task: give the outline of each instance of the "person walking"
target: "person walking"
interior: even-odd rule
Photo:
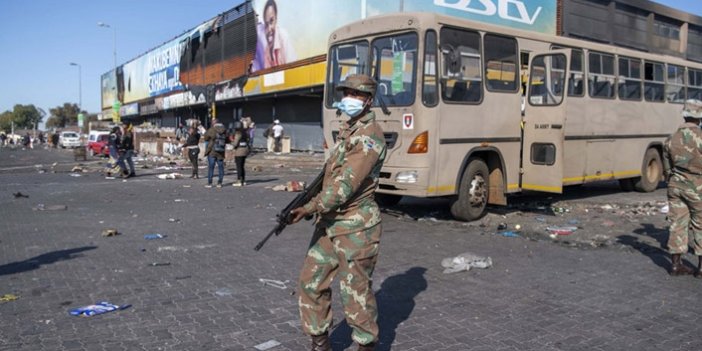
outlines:
[[[249,133],[244,127],[242,122],[236,121],[234,124],[234,133],[232,137],[232,143],[234,146],[234,155],[237,172],[237,181],[233,183],[233,186],[245,186],[245,160],[249,153]]]
[[[702,277],[702,195],[698,189],[702,186],[702,131],[699,126],[702,119],[702,101],[691,99],[685,102],[682,114],[684,122],[664,143],[663,161],[664,165],[664,174],[668,184],[669,218],[671,222],[669,230],[668,249],[671,255],[672,265],[670,272],[672,276],[688,275],[693,273],[693,269],[685,266],[681,256],[688,252],[688,233],[691,232],[693,238],[692,247],[694,252],[698,257],[698,270],[694,272],[697,277]]]
[[[133,159],[134,153],[135,153],[134,148],[133,127],[131,123],[130,123],[125,126],[125,131],[121,143],[121,147],[124,151],[122,164],[125,160],[129,168],[129,172],[126,178],[134,177],[136,176],[135,171],[135,167]]]
[[[213,126],[206,132],[204,140],[207,144],[205,156],[207,157],[208,163],[208,182],[206,187],[211,189],[214,172],[215,163],[218,168],[218,181],[216,186],[220,188],[222,187],[224,172],[224,164],[226,145],[229,141],[225,126],[217,120],[213,120]]]
[[[271,129],[273,134],[274,142],[274,152],[279,153],[282,151],[282,142],[281,142],[284,135],[284,127],[279,123],[281,122],[277,119],[276,119]]]
[[[126,172],[126,166],[123,159],[120,155],[121,141],[121,131],[119,126],[113,127],[109,136],[108,145],[109,149],[110,161],[111,165],[108,168],[113,169],[118,166],[118,170],[119,176],[124,177],[124,173]],[[108,172],[107,176],[116,176],[112,172]]]
[[[321,351],[331,350],[328,334],[332,319],[331,306],[331,283],[337,273],[340,277],[341,294],[346,321],[353,329],[352,338],[359,346],[358,350],[373,350],[378,340],[377,308],[371,279],[378,257],[379,244],[382,231],[379,207],[374,199],[380,171],[386,155],[386,146],[382,130],[370,108],[377,88],[377,82],[367,75],[350,75],[336,88],[343,91],[343,99],[338,105],[339,109],[351,118],[342,126],[331,154],[325,165],[322,190],[304,206],[291,210],[291,222],[296,223],[306,216],[317,215],[316,227],[301,270],[299,281],[299,305],[303,331],[312,337],[312,350]]]
[[[196,128],[191,126],[189,130],[188,138],[187,139],[183,146],[185,147],[188,153],[188,157],[191,163],[192,167],[192,173],[191,178],[199,179],[198,170],[198,159],[200,151],[199,144],[200,138],[200,134]]]

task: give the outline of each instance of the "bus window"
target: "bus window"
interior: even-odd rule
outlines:
[[[329,67],[326,87],[327,91],[326,107],[332,107],[333,102],[337,102],[341,100],[342,96],[342,92],[337,92],[334,88],[350,74],[370,74],[369,53],[369,47],[368,42],[362,41],[332,46],[329,53]]]
[[[644,66],[644,97],[646,101],[659,102],[665,101],[665,97],[664,90],[665,92],[664,75],[664,66],[662,63],[646,62]]]
[[[529,89],[528,100],[531,105],[542,106],[558,105],[562,102],[564,90],[566,65],[566,56],[561,54],[556,55],[542,56],[535,57],[531,65],[531,71],[529,77],[530,82]]]
[[[583,51],[579,49],[571,49],[571,59],[568,82],[568,96],[579,97],[584,96],[584,63]],[[565,49],[569,49],[571,48],[553,45],[552,50]]]
[[[488,90],[493,91],[516,92],[518,87],[517,60],[517,44],[516,39],[487,34],[484,38],[484,43],[485,53],[484,57],[485,61],[485,68],[486,86]]]
[[[672,65],[667,65],[667,77],[665,94],[668,102],[677,103],[682,103],[686,100],[685,83],[685,72],[684,67]]]
[[[374,66],[374,70],[373,75],[378,82],[377,99],[383,99],[386,106],[407,106],[414,103],[416,84],[416,69],[418,49],[418,37],[416,33],[408,33],[375,39],[372,43],[372,50]]]
[[[687,94],[689,99],[702,99],[702,71],[693,69],[688,69],[688,87]]]
[[[615,88],[614,63],[614,55],[592,52],[588,55],[589,61],[588,86],[589,96],[596,98],[614,98]]]
[[[620,99],[625,100],[641,100],[641,60],[632,58],[620,57],[619,60],[619,71],[618,94]]]
[[[450,102],[460,102],[477,103],[482,100],[482,78],[480,44],[480,35],[476,32],[461,30],[450,28],[442,28],[440,33],[441,39],[441,53],[442,65],[441,78],[440,82],[442,100]]]
[[[424,68],[423,75],[422,96],[422,100],[425,106],[436,106],[438,102],[437,65],[437,39],[436,32],[432,30],[426,32],[425,41]]]

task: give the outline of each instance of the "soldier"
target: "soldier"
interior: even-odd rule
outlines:
[[[702,197],[699,190],[702,186],[702,131],[699,125],[702,118],[702,101],[691,99],[686,101],[682,112],[685,122],[665,142],[663,155],[665,176],[668,183],[668,199],[670,208],[669,217],[671,221],[668,248],[672,256],[672,266],[669,274],[675,276],[692,274],[694,270],[685,266],[680,256],[688,252],[688,229],[692,229],[694,253],[698,256],[699,264],[696,276],[702,278]]]
[[[377,260],[381,231],[380,209],[374,199],[374,193],[378,185],[378,178],[387,151],[383,133],[370,108],[377,88],[377,82],[367,75],[351,75],[336,88],[343,91],[343,98],[337,107],[351,118],[342,126],[331,154],[325,166],[322,190],[309,203],[292,211],[292,224],[311,214],[318,215],[315,231],[300,274],[299,285],[299,305],[303,331],[312,337],[312,351],[331,350],[328,335],[332,320],[331,305],[331,283],[336,273],[340,275],[340,291],[346,320],[353,330],[352,337],[359,345],[358,350],[373,350],[378,339],[377,308],[371,278]]]

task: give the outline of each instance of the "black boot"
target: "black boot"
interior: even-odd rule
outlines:
[[[702,256],[698,256],[698,268],[696,272],[695,271],[695,276],[698,278],[702,278]]]
[[[681,254],[672,254],[672,265],[670,273],[670,275],[675,276],[688,275],[693,274],[693,270],[686,266],[684,264],[681,259]]]
[[[331,351],[331,348],[328,336],[328,333],[326,333],[316,336],[312,336],[312,346],[311,350],[314,351]]]
[[[361,345],[359,343],[358,351],[374,351],[375,349],[376,344],[374,343],[369,343],[371,344]]]

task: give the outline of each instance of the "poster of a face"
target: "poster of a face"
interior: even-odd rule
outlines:
[[[550,34],[556,34],[556,0],[325,0],[254,0],[253,4],[257,19],[257,45],[252,68],[253,72],[324,54],[330,33],[341,26],[367,17],[397,12],[433,12],[508,27]]]

